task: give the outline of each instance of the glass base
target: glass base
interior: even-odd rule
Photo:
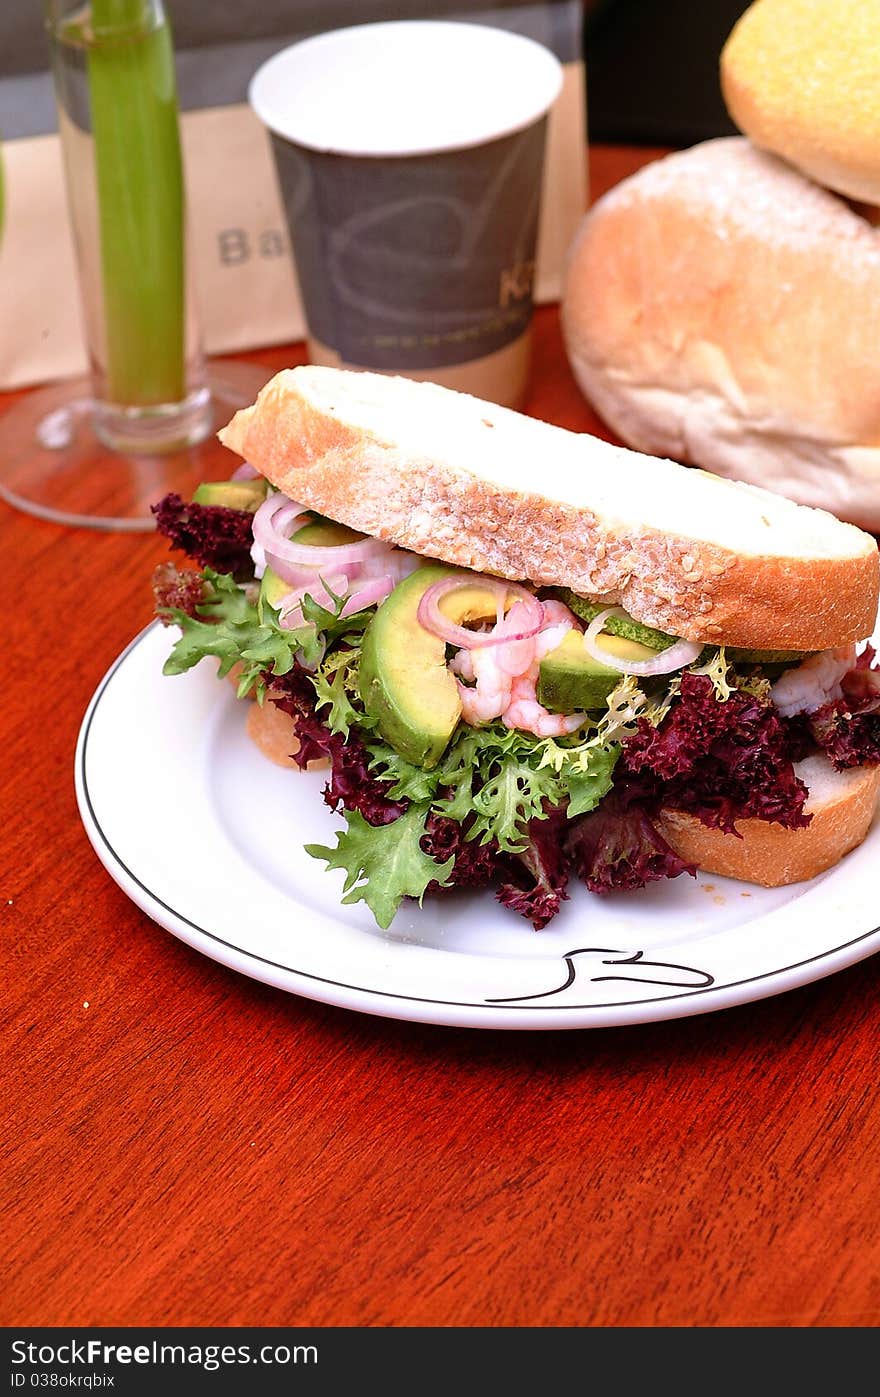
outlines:
[[[160,453],[128,452],[111,447],[98,433],[89,379],[70,380],[31,392],[0,416],[0,497],[24,512],[64,525],[116,531],[151,531],[156,524],[150,507],[172,490],[188,499],[200,481],[227,479],[241,462],[217,441],[216,433],[239,408],[249,405],[272,375],[271,369],[241,360],[216,358],[206,365],[212,421],[208,435],[196,443]]]
[[[93,424],[96,434],[110,449],[123,454],[165,454],[201,443],[214,429],[211,387],[206,383],[181,402],[133,408],[127,408],[97,400],[94,404]]]

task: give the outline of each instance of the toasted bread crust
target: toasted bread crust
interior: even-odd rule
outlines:
[[[400,448],[391,422],[386,439],[315,400],[311,375],[332,370],[288,370],[270,380],[253,406],[238,412],[219,438],[290,496],[349,526],[450,564],[540,585],[565,585],[584,595],[619,603],[644,623],[696,641],[762,649],[816,650],[860,640],[872,631],[877,611],[880,561],[876,544],[868,535],[813,511],[846,541],[840,556],[743,555],[730,548],[642,524],[627,528],[594,512],[542,494],[540,461],[536,461],[534,484],[527,491],[480,476],[480,462],[465,470],[443,459]],[[547,426],[547,453],[575,436]],[[577,440],[582,451],[615,449],[586,436]],[[341,374],[338,392],[344,406],[346,387]],[[723,489],[751,489],[718,480]],[[613,467],[632,453],[620,452]]]
[[[806,828],[790,830],[776,823],[751,819],[736,822],[740,837],[704,826],[695,816],[675,810],[664,810],[657,824],[662,836],[680,856],[702,870],[765,887],[778,887],[811,879],[834,865],[865,839],[880,800],[880,766],[871,766],[840,773],[818,803],[808,799],[805,809],[813,816]]]

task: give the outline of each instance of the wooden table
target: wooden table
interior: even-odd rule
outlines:
[[[67,530],[0,506],[6,637],[0,740],[3,754],[2,920],[6,985],[2,1269],[0,1321],[6,1325],[635,1326],[875,1326],[880,1320],[880,1127],[877,1015],[880,958],[756,1004],[651,1026],[574,1032],[512,1033],[422,1026],[358,1014],[284,994],[227,970],[173,938],[139,912],[101,868],[78,819],[73,787],[73,750],[84,709],[102,673],[151,615],[150,572],[166,545],[156,537]],[[532,412],[573,429],[601,431],[567,369],[555,308],[539,311]],[[591,155],[593,196],[656,152],[610,149]],[[251,356],[271,370],[303,359],[297,346]]]

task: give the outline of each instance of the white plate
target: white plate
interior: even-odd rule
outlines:
[[[341,822],[320,799],[325,776],[275,767],[252,745],[245,733],[245,707],[205,663],[174,679],[160,673],[173,637],[155,622],[137,637],[101,681],[83,720],[76,752],[76,790],[81,817],[98,857],[126,894],[158,924],[215,960],[258,980],[309,998],[393,1018],[472,1027],[543,1029],[602,1027],[678,1018],[764,998],[831,974],[880,950],[876,867],[880,828],[835,868],[809,883],[768,891],[709,875],[668,880],[634,893],[599,898],[573,883],[561,914],[540,934],[487,893],[455,893],[403,906],[388,931],[378,930],[365,904],[341,905],[343,875],[303,852],[306,841],[333,845]]]

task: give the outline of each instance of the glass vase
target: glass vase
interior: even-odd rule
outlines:
[[[28,395],[1,419],[6,448],[0,493],[20,508],[61,522],[107,528],[148,529],[154,524],[150,506],[171,489],[184,494],[202,478],[221,477],[228,469],[213,434],[238,408],[250,402],[269,374],[255,366],[228,360],[210,365],[202,352],[187,250],[185,189],[172,36],[161,0],[43,0],[89,368],[87,378],[55,385]]]

